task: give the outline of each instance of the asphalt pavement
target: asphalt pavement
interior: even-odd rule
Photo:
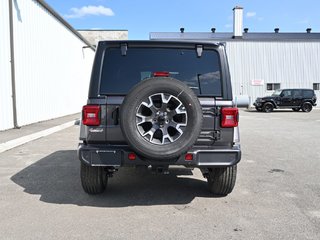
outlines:
[[[199,170],[175,169],[168,175],[160,175],[133,169],[122,169],[111,178],[106,193],[96,196],[89,196],[82,190],[79,175],[79,162],[76,155],[78,141],[79,127],[73,126],[7,151],[0,154],[0,239],[194,239],[320,239],[320,109],[308,113],[285,111],[278,111],[268,114],[245,110],[240,110],[240,128],[242,148],[242,159],[238,166],[238,177],[234,191],[226,197],[214,197],[207,191],[206,182]]]

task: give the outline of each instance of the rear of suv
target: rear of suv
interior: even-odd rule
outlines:
[[[278,89],[270,96],[259,98],[257,98],[253,105],[254,105],[257,111],[271,112],[275,109],[291,109],[296,112],[301,110],[304,112],[310,112],[313,107],[317,105],[317,98],[314,90],[310,89]]]
[[[219,43],[197,42],[119,41],[101,41],[98,45],[93,66],[87,105],[83,107],[78,156],[81,162],[81,180],[84,191],[90,194],[102,193],[105,189],[109,178],[117,171],[123,167],[150,167],[158,172],[167,171],[169,166],[180,165],[189,168],[199,168],[208,182],[209,189],[213,194],[226,195],[232,191],[236,182],[237,164],[241,158],[238,123],[238,109],[234,108],[229,70],[224,45]]]

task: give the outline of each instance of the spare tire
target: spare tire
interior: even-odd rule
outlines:
[[[196,141],[200,133],[202,125],[202,109],[197,96],[194,93],[187,85],[180,81],[169,77],[158,77],[144,80],[138,84],[128,93],[123,102],[120,109],[120,124],[122,132],[125,138],[134,151],[144,157],[151,160],[165,160],[174,159],[187,152]]]

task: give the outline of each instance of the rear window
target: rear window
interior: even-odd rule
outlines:
[[[198,95],[203,96],[222,96],[221,71],[220,62],[218,52],[214,50],[203,50],[202,57],[197,57],[196,49],[181,49],[159,48],[128,48],[126,56],[122,56],[120,48],[108,48],[105,53],[100,84],[100,94],[104,95],[111,94],[127,94],[134,85],[147,78],[152,77],[154,72],[169,72],[171,77],[175,78],[184,82]]]

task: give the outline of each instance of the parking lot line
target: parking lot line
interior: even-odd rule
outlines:
[[[41,131],[25,136],[12,140],[5,142],[0,144],[0,153],[4,152],[11,149],[24,144],[31,141],[41,138],[62,130],[70,127],[73,125],[75,121],[71,121],[66,123]]]

